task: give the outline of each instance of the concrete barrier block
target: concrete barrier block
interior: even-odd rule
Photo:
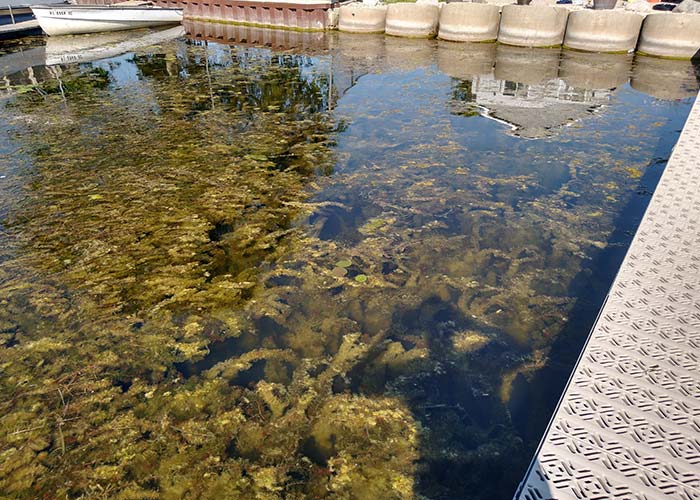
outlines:
[[[337,30],[339,21],[339,8],[333,7],[328,9],[327,14],[327,19],[326,23],[327,29],[332,30]]]
[[[634,1],[629,1],[623,6],[624,10],[638,13],[644,15],[653,12],[653,4],[645,0],[632,0]]]
[[[498,39],[499,42],[510,45],[528,47],[551,47],[561,45],[563,41],[569,12],[564,8],[543,6],[507,5],[503,7]]]
[[[619,54],[604,54],[564,50],[560,62],[559,77],[572,87],[590,90],[610,89],[618,87],[629,81],[634,55],[629,53]]]
[[[700,13],[700,1],[694,0],[684,0],[674,9],[674,13]]]
[[[387,6],[366,6],[361,3],[352,3],[343,5],[339,9],[339,14],[338,29],[341,31],[355,33],[384,33],[385,29],[387,10]]]
[[[500,8],[494,5],[458,2],[444,5],[440,12],[438,37],[444,40],[466,42],[496,41],[497,37],[500,19]]]
[[[641,53],[661,57],[684,59],[690,59],[694,57],[700,57],[700,14],[681,13],[673,14],[652,14],[647,16],[643,24],[637,49]]]
[[[606,10],[579,10],[569,14],[564,41],[564,47],[591,52],[634,52],[644,18],[640,15],[630,12]]]
[[[386,21],[386,34],[395,36],[421,38],[427,38],[434,37],[437,33],[440,8],[437,5],[425,4],[397,3],[388,5]]]

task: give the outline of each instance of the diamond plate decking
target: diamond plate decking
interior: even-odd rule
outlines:
[[[608,297],[536,455],[515,497],[519,500],[576,499],[700,499],[700,100],[698,96],[654,195],[611,289]]]

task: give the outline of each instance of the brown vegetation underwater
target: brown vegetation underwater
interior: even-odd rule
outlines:
[[[528,379],[547,363],[550,349],[589,283],[591,260],[606,247],[620,211],[635,194],[652,154],[640,148],[659,131],[628,128],[625,139],[613,144],[582,126],[572,126],[567,137],[529,141],[507,136],[491,121],[485,126],[517,152],[470,150],[454,136],[479,144],[477,132],[456,130],[460,120],[487,120],[454,112],[447,105],[412,122],[389,102],[374,109],[329,108],[328,96],[340,97],[316,58],[251,49],[222,50],[207,60],[206,47],[176,42],[113,63],[65,67],[62,76],[5,102],[1,117],[10,136],[2,142],[3,188],[0,218],[0,498],[226,499],[334,499],[491,498],[506,491],[493,484],[479,491],[483,477],[512,489],[533,451],[510,420],[509,405],[514,379]],[[631,108],[637,121],[652,122],[635,104],[615,103],[598,126],[618,128]],[[115,85],[113,73],[132,67],[140,76],[125,86]],[[408,92],[422,93],[402,71],[393,71]],[[461,99],[465,84],[453,81],[453,99]],[[434,72],[424,78],[445,85]]]

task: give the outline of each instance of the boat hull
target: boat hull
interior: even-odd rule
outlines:
[[[64,5],[59,6],[31,6],[32,10],[41,27],[46,34],[51,36],[127,30],[131,29],[160,26],[180,23],[182,19],[182,10],[151,7],[81,6]]]

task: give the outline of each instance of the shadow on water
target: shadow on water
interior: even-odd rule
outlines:
[[[482,391],[488,390],[473,372],[461,372],[447,365],[443,374],[425,378],[422,385],[412,389],[431,396],[424,406],[419,399],[411,399],[411,409],[416,419],[427,429],[439,423],[450,440],[443,442],[423,442],[421,450],[434,450],[436,445],[454,451],[458,445],[461,461],[448,456],[424,462],[419,460],[419,492],[432,499],[467,498],[510,498],[523,477],[526,466],[535,451],[609,288],[660,177],[665,163],[663,159],[675,142],[675,137],[660,140],[654,152],[654,159],[640,181],[636,194],[618,216],[604,250],[598,251],[573,280],[566,295],[577,298],[563,329],[556,334],[545,366],[527,377],[521,373],[514,379],[510,397],[505,407]],[[451,348],[449,337],[456,331],[475,328],[473,320],[466,318],[437,297],[433,297],[417,308],[394,321],[402,321],[428,336],[431,357],[444,360],[444,354]],[[471,367],[475,371],[488,370],[512,350],[506,343],[493,342],[481,351]],[[508,435],[507,424],[493,427],[494,419],[512,423],[514,432],[508,437],[514,447],[489,458],[482,446],[492,440],[500,440]],[[521,498],[552,498],[545,482],[537,490],[542,497],[526,491]],[[439,421],[445,412],[452,413],[448,422]],[[475,428],[486,429],[491,429],[486,435],[473,432]],[[357,392],[368,392],[368,387],[364,387]],[[388,381],[377,379],[382,386]]]
[[[659,137],[650,163],[636,190],[636,194],[620,213],[615,222],[615,228],[604,250],[600,251],[588,268],[583,270],[577,279],[586,282],[585,292],[578,298],[569,322],[552,345],[550,356],[551,361],[529,381],[519,376],[514,382],[513,398],[509,406],[514,424],[531,449],[535,450],[545,432],[583,348],[594,326],[597,315],[603,305],[616,273],[622,263],[631,242],[663,173],[669,153],[675,144],[680,130],[673,134]],[[531,485],[536,491],[526,488],[518,491],[518,500],[547,499],[552,496],[545,482],[536,480],[542,476],[534,471],[543,467],[534,455],[528,470],[533,480]],[[683,71],[683,86],[678,91],[671,88],[665,88],[661,91],[665,97],[686,96],[683,90],[688,88],[685,82],[690,81]],[[700,86],[700,59],[696,55],[691,62],[698,86]],[[661,61],[650,58],[640,58],[643,65]]]
[[[570,288],[570,295],[577,298],[569,320],[553,342],[550,353],[550,361],[528,381],[520,375],[514,382],[513,397],[508,406],[514,424],[531,449],[538,444],[584,345],[630,244],[666,165],[666,157],[677,140],[677,134],[660,138],[654,150],[653,158],[640,181],[635,194],[619,214],[614,223],[615,229],[611,234],[604,249],[597,252],[590,262],[574,279]]]
[[[15,419],[3,432],[18,444],[17,428],[32,441],[11,448],[13,465],[40,463],[28,483],[8,474],[13,491],[60,491],[71,497],[111,487],[145,498],[158,492],[177,497],[254,498],[354,498],[507,499],[515,491],[663,169],[676,134],[660,137],[647,167],[629,165],[630,180],[614,140],[604,162],[586,152],[595,139],[576,128],[608,109],[643,106],[615,101],[614,86],[646,87],[645,71],[666,78],[654,92],[678,99],[697,89],[684,64],[563,52],[364,37],[295,33],[196,23],[185,26],[196,39],[90,65],[53,67],[40,94],[22,94],[26,108],[9,108],[34,143],[24,145],[37,162],[31,182],[17,181],[31,196],[0,208],[12,223],[6,228],[29,236],[17,246],[25,255],[0,255],[20,277],[0,275],[5,308],[0,319],[8,381],[44,376],[46,391],[21,395],[10,384],[1,388]],[[8,95],[34,79],[43,73],[25,68],[8,76]],[[32,121],[66,88],[55,119]],[[650,156],[619,141],[636,160]],[[104,117],[104,100],[114,107],[114,117]],[[615,217],[595,212],[599,206],[616,210]],[[15,321],[30,312],[40,320]],[[580,232],[589,240],[571,247]]]

